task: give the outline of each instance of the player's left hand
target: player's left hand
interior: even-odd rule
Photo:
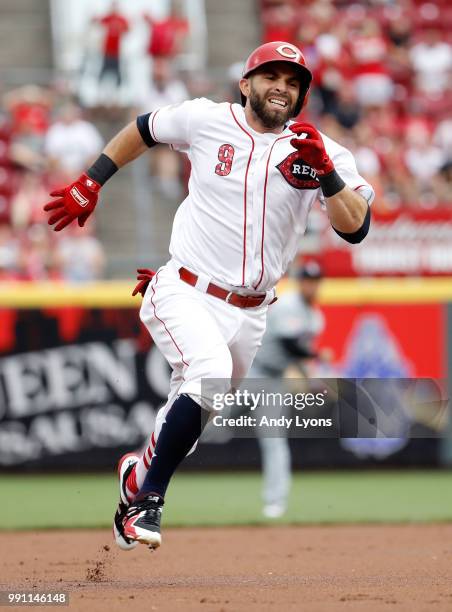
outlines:
[[[144,297],[149,284],[155,274],[155,271],[148,269],[137,269],[137,280],[139,281],[134,290],[131,296],[135,296],[139,293]]]
[[[291,131],[295,133],[297,137],[290,140],[290,144],[295,148],[299,150],[303,157],[303,160],[307,163],[321,176],[328,174],[334,170],[334,164],[326,152],[324,143],[320,134],[316,128],[307,122],[297,122],[290,126]]]

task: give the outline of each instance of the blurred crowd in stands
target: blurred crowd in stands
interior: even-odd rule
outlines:
[[[452,7],[447,0],[401,0],[394,2],[379,0],[355,3],[338,0],[259,0],[263,42],[283,39],[301,47],[314,74],[314,84],[305,117],[315,123],[323,132],[349,147],[354,152],[360,172],[377,188],[375,207],[382,211],[405,207],[425,209],[452,204]],[[0,279],[63,279],[76,282],[94,280],[102,276],[105,260],[101,245],[95,234],[95,223],[92,219],[81,232],[75,224],[60,234],[49,231],[42,207],[49,199],[48,192],[76,178],[100,154],[105,140],[89,117],[109,118],[108,109],[84,109],[79,105],[76,88],[48,87],[29,85],[10,90],[3,95],[0,113]],[[150,72],[147,84],[133,108],[125,109],[125,120],[163,105],[177,103],[203,94],[221,100],[238,101],[241,66],[233,65],[221,84],[198,74],[177,75],[177,57],[183,50],[189,27],[179,2],[174,2],[167,18],[159,21],[143,15],[151,34],[148,46]],[[114,1],[107,13],[92,20],[103,32],[99,78],[99,88],[107,76],[121,86],[121,39],[132,27]],[[179,199],[186,188],[187,161],[167,147],[157,147],[150,156],[154,188],[167,198]]]
[[[261,14],[264,42],[287,39],[301,48],[314,75],[314,86],[308,114],[326,134],[344,144],[354,152],[360,172],[377,188],[376,207],[385,210],[403,207],[430,208],[441,204],[452,205],[452,4],[447,0],[413,0],[352,2],[324,0],[261,0]]]
[[[9,91],[3,98],[3,108],[0,117],[0,280],[32,280],[63,279],[76,282],[94,280],[101,275],[104,264],[104,256],[100,243],[94,234],[94,221],[90,222],[82,233],[74,223],[64,234],[58,235],[48,229],[46,215],[42,209],[43,205],[50,200],[49,192],[77,178],[99,154],[103,146],[103,138],[92,123],[84,119],[82,109],[74,102],[50,89],[28,85]]]
[[[49,192],[74,180],[98,157],[104,145],[104,139],[95,124],[119,119],[123,123],[136,114],[148,112],[161,105],[180,102],[188,98],[189,94],[182,80],[176,77],[172,62],[183,50],[189,24],[183,13],[183,1],[173,0],[167,18],[158,20],[145,13],[142,18],[149,29],[149,40],[147,48],[151,69],[147,85],[133,108],[121,110],[119,114],[111,111],[122,105],[114,96],[107,108],[93,109],[82,108],[75,87],[68,82],[58,82],[48,87],[27,85],[10,90],[2,96],[0,108],[0,280],[65,280],[73,282],[93,281],[102,277],[105,266],[104,252],[95,230],[94,215],[82,230],[74,222],[61,233],[52,232],[47,226],[47,215],[41,207],[50,199]],[[107,13],[92,17],[91,24],[102,31],[102,42],[99,51],[101,58],[98,81],[101,88],[109,78],[120,88],[122,81],[121,42],[132,26],[116,2],[112,2]],[[156,186],[164,195],[173,199],[182,195],[186,165],[181,166],[177,153],[163,147],[153,156],[152,165]]]

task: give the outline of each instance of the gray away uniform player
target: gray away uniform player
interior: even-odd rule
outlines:
[[[296,364],[304,376],[303,362],[307,359],[318,358],[313,345],[317,337],[324,329],[324,315],[315,304],[321,276],[320,266],[315,261],[310,261],[297,272],[297,289],[283,294],[269,311],[267,319],[267,326],[262,345],[257,353],[249,374],[250,378],[278,379],[283,377],[290,364]],[[291,480],[291,467],[290,450],[286,431],[280,430],[280,436],[264,437],[258,427],[257,432],[262,459],[263,481],[263,514],[268,518],[278,518],[286,512]],[[279,413],[270,415],[276,417]]]

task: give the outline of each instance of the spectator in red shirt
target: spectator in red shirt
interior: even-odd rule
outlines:
[[[120,13],[117,2],[112,2],[110,12],[101,17],[96,17],[93,21],[101,25],[105,29],[105,34],[103,48],[103,62],[101,71],[99,77],[99,81],[102,81],[106,74],[111,74],[115,77],[118,88],[121,84],[122,79],[120,63],[121,39],[129,31],[129,24],[125,16]]]
[[[53,97],[51,92],[45,88],[33,85],[27,85],[8,92],[4,97],[4,104],[11,117],[11,137],[9,145],[9,158],[15,165],[35,171],[43,171],[46,163],[43,149],[45,134],[49,126]]]
[[[298,25],[297,13],[296,8],[292,2],[288,2],[281,4],[267,7],[264,11],[262,16],[262,20],[264,28],[263,35],[263,43],[280,40],[295,43],[297,35]]]
[[[171,7],[171,11],[168,17],[161,21],[157,21],[147,14],[142,15],[144,19],[150,27],[150,41],[148,47],[148,53],[152,58],[159,57],[171,58],[182,52],[189,29],[188,21],[184,14],[179,2],[173,1]]]
[[[370,18],[361,21],[355,31],[349,38],[349,52],[354,74],[354,80],[359,103],[363,106],[381,106],[389,103],[393,94],[393,85],[387,65],[388,46],[377,21]]]

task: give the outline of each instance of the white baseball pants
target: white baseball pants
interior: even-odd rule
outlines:
[[[236,383],[245,377],[260,346],[266,323],[267,305],[246,309],[237,308],[186,283],[179,278],[179,264],[172,260],[158,270],[149,285],[141,306],[140,317],[150,333],[154,341],[173,369],[170,391],[166,405],[160,410],[157,417],[155,435],[156,439],[166,414],[179,394],[186,393],[195,398],[202,397],[204,405],[211,408],[212,396],[206,397],[206,388],[201,386],[201,379],[216,379],[215,393],[227,393],[231,387],[231,379]]]

